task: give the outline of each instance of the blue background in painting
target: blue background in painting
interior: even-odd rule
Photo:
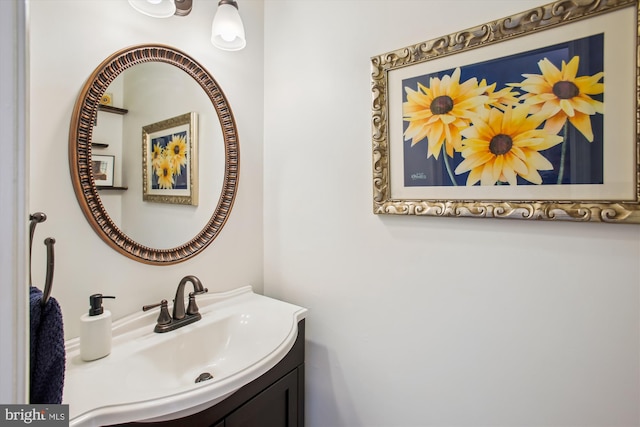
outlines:
[[[598,34],[593,36],[467,66],[461,67],[460,84],[474,77],[479,81],[486,78],[487,84],[497,83],[495,91],[503,89],[507,83],[518,83],[525,79],[521,74],[542,74],[537,63],[545,57],[560,70],[563,59],[566,63],[577,54],[580,58],[577,76],[591,76],[604,70],[604,34]],[[568,143],[565,160],[565,168],[562,184],[603,184],[603,114],[590,115],[594,139],[591,143],[570,123],[566,139]],[[411,147],[411,140],[405,142],[403,136],[404,168],[404,176],[405,186],[453,186],[443,162],[444,153],[440,153],[439,159],[427,158],[428,145],[426,138]],[[544,184],[557,184],[562,144],[540,152],[555,166],[553,171],[539,171]],[[428,87],[430,78],[451,75],[454,70],[450,69],[402,80],[403,102],[406,102],[405,86],[417,91],[418,82]],[[453,159],[448,159],[453,171],[463,159],[460,153],[455,152]],[[457,185],[466,185],[468,173],[454,175]],[[532,184],[518,176],[518,185]],[[590,97],[600,101],[604,100],[603,94]],[[403,132],[408,128],[408,122],[403,121]],[[512,90],[525,94],[520,87]]]
[[[152,154],[154,149],[157,145],[163,149],[170,143],[174,135],[182,136],[186,141],[187,135],[186,131],[181,132],[173,133],[172,134],[159,137],[155,138],[152,138],[151,145],[151,152]],[[188,177],[186,171],[186,166],[181,166],[181,174],[174,176],[174,184],[173,189],[188,189],[187,182]],[[158,182],[158,178],[156,174],[152,173],[151,189],[160,189]]]

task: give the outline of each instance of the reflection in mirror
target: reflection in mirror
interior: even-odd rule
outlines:
[[[105,242],[128,257],[150,264],[170,264],[185,260],[201,251],[215,238],[226,221],[235,197],[238,167],[238,139],[233,115],[221,90],[213,78],[197,63],[185,54],[170,47],[144,45],[118,51],[102,63],[88,79],[78,99],[72,118],[69,149],[72,179],[79,203],[90,224]],[[143,131],[161,123],[172,123],[170,119],[185,115],[193,118],[188,140],[193,150],[187,157],[195,166],[189,191],[195,191],[195,204],[181,204],[179,197],[156,197],[154,201],[144,200],[143,193],[145,162]],[[95,185],[93,174],[89,167],[92,154],[115,155],[114,185],[127,190],[98,189]],[[98,104],[102,101],[125,110],[125,114],[113,114]]]
[[[147,202],[143,200],[143,127],[191,112],[198,118],[190,143],[198,142],[192,155],[198,160],[203,159],[203,165],[196,172],[194,191],[206,195],[220,194],[224,175],[224,147],[221,128],[211,101],[199,85],[187,74],[175,66],[165,63],[151,62],[136,65],[122,72],[106,89],[114,106],[124,108],[129,112],[123,115],[116,115],[103,111],[99,113],[92,140],[103,142],[109,146],[104,148],[92,147],[92,154],[114,154],[122,168],[116,172],[116,185],[127,186],[127,192],[101,191],[100,196],[106,210],[117,226],[132,239],[146,246],[163,249],[179,246],[203,229],[215,207],[218,197],[202,197],[197,206],[157,202]]]

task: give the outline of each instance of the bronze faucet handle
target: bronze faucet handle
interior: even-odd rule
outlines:
[[[188,305],[186,314],[189,315],[194,315],[198,313],[199,312],[199,308],[197,305],[195,295],[196,297],[197,292],[190,292],[189,294]]]
[[[187,311],[186,309],[186,314],[190,315],[194,315],[199,313],[199,308],[197,305],[195,296],[203,294],[208,292],[208,288],[204,288],[200,291],[194,291],[189,293],[188,304]]]
[[[157,320],[157,325],[165,325],[171,323],[172,319],[169,313],[168,308],[168,302],[165,298],[159,303],[148,305],[143,306],[141,310],[146,311],[160,306],[160,313]]]

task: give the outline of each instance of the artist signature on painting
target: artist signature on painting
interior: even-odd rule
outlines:
[[[415,181],[416,180],[426,180],[427,178],[426,174],[422,172],[417,172],[419,173],[415,173],[411,174],[411,179]]]

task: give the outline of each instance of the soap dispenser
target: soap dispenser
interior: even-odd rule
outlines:
[[[81,316],[80,345],[80,355],[82,360],[89,361],[99,359],[106,356],[111,352],[112,328],[112,324],[111,311],[103,309],[102,302],[103,298],[115,298],[115,296],[105,296],[101,294],[94,294],[89,297],[90,303],[90,307],[89,312]]]

